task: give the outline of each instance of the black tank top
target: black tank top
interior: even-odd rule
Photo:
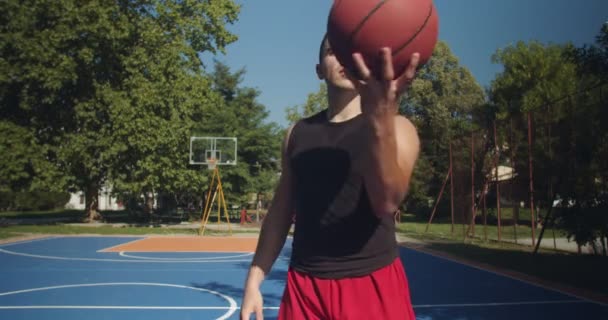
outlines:
[[[294,178],[294,193],[296,217],[292,248],[291,267],[317,277],[334,279],[366,275],[391,263],[398,255],[393,216],[377,217],[372,211],[361,173],[352,168],[352,161],[357,155],[357,133],[365,124],[362,114],[343,122],[335,123],[327,121],[326,110],[300,121],[293,127],[288,146],[288,155]]]

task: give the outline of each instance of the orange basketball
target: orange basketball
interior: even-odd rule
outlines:
[[[420,54],[420,66],[430,59],[438,39],[438,15],[432,0],[335,0],[328,17],[327,34],[330,45],[339,62],[346,68],[357,74],[352,57],[352,53],[357,52],[362,54],[366,63],[373,73],[378,75],[380,66],[378,57],[380,48],[385,47],[390,47],[392,52],[393,64],[396,76],[402,74],[408,65],[412,54],[416,52]]]

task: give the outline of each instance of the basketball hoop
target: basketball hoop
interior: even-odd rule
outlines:
[[[215,158],[208,158],[207,160],[207,164],[208,170],[214,170],[216,167],[217,163],[217,159]]]

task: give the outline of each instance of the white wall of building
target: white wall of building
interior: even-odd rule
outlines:
[[[112,210],[123,210],[124,206],[122,203],[118,202],[116,198],[110,195],[110,189],[104,186],[99,193],[99,200],[98,209],[111,211]],[[85,210],[85,197],[84,192],[80,191],[81,192],[71,193],[70,201],[65,205],[65,209]]]

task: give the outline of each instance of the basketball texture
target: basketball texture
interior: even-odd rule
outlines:
[[[419,65],[426,63],[430,58],[438,38],[438,15],[432,0],[335,0],[328,17],[327,34],[330,45],[339,62],[346,68],[356,75],[356,69],[352,57],[353,52],[358,52],[362,54],[366,63],[375,75],[379,75],[379,52],[381,47],[387,47],[391,48],[395,73],[396,77],[402,74],[408,65],[412,54],[417,52],[421,55]]]

